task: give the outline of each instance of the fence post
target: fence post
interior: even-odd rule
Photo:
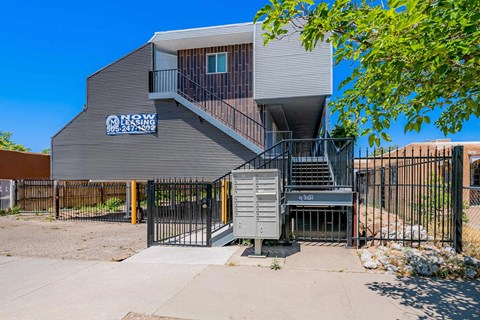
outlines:
[[[211,236],[212,234],[212,184],[207,184],[207,198],[206,219],[206,224],[207,224],[206,228],[207,246],[210,247],[212,246]]]
[[[14,205],[15,207],[16,189],[16,181],[14,180],[10,180],[10,196],[9,194],[10,199],[9,203],[9,207],[13,209]]]
[[[18,181],[20,180],[15,180],[14,187],[14,193],[13,191],[14,197],[13,202],[13,206],[18,206],[18,199],[17,201],[18,193]]]
[[[453,221],[454,230],[453,231],[453,245],[457,253],[462,253],[462,227],[463,219],[462,221],[463,209],[463,146],[456,146],[453,148],[452,161],[452,199]]]
[[[58,180],[54,180],[53,189],[54,198],[53,196],[54,205],[53,203],[55,219],[58,219],[59,217],[59,210],[60,212],[59,203],[59,193]]]
[[[131,210],[131,187],[129,182],[126,182],[126,210],[125,217],[126,219],[130,218]]]
[[[137,222],[137,189],[137,185],[136,180],[132,180],[131,183],[131,224],[136,224]]]
[[[353,220],[354,210],[354,206],[350,206],[352,207],[347,207],[347,248],[352,248],[353,246]],[[353,201],[355,201],[354,198]]]
[[[152,245],[155,241],[154,236],[154,218],[153,214],[155,202],[154,181],[150,179],[147,183],[147,245],[148,247]]]

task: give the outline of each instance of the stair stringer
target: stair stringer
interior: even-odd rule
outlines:
[[[214,126],[240,143],[251,150],[257,154],[261,154],[264,150],[238,133],[234,130],[230,128],[219,120],[215,118],[206,112],[202,110],[193,103],[181,96],[177,93],[171,93],[171,98],[178,102],[191,111],[207,121]]]

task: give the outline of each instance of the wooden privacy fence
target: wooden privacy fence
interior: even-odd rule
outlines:
[[[95,206],[106,203],[108,201],[113,198],[117,199],[124,203],[126,200],[126,183],[122,182],[89,182],[67,181],[60,181],[58,184],[59,208],[72,208],[84,206]]]
[[[53,212],[53,208],[54,184],[53,180],[44,179],[42,180],[16,180],[14,186],[15,199],[14,204],[16,206],[22,211],[27,212],[47,212],[49,211]]]
[[[78,219],[120,221],[129,221],[129,212],[130,207],[128,196],[130,189],[125,182],[100,182],[78,181],[57,181],[55,184],[53,180],[17,180],[15,183],[15,204],[22,212],[41,213],[55,213],[56,218],[61,219]],[[137,190],[138,208],[146,207],[145,194],[145,183],[137,183]],[[143,220],[143,214],[138,217]]]

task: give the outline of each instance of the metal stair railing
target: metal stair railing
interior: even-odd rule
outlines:
[[[293,161],[306,167],[312,164],[312,161],[324,161],[322,155],[312,156],[316,151],[319,143],[326,143],[328,148],[329,143],[332,143],[334,147],[336,142],[342,141],[342,139],[323,138],[321,139],[287,140],[281,141],[226,174],[211,182],[200,182],[209,190],[204,194],[199,192],[198,196],[206,199],[205,205],[210,207],[207,225],[209,230],[206,234],[206,244],[211,245],[212,234],[217,231],[222,232],[221,229],[232,224],[233,220],[232,199],[232,171],[244,169],[278,169],[280,172],[280,176],[282,195],[287,191],[297,191],[303,189],[301,185],[292,184],[292,174],[291,170]],[[343,175],[349,175],[352,170],[352,176],[345,178],[346,183],[352,182],[349,186],[324,186],[336,189],[344,187],[353,187],[353,156],[353,152],[349,153],[350,147],[346,146],[339,149],[335,147],[334,151],[330,150],[332,161],[336,161],[341,165],[346,165],[343,171]],[[155,190],[149,189],[149,226],[153,229],[152,212],[156,199]],[[316,185],[307,187],[321,190],[322,186]],[[353,142],[347,139],[348,142],[353,146]],[[154,185],[154,181],[150,181],[149,184]],[[149,234],[153,234],[153,230],[149,230]],[[197,210],[200,202],[197,201]],[[342,161],[340,157],[346,157]],[[185,183],[179,183],[181,187]],[[178,195],[182,195],[181,191]]]
[[[212,208],[213,221],[222,222],[215,225],[214,232],[224,226],[224,225],[232,223],[233,219],[232,204],[232,172],[233,170],[250,169],[279,169],[280,173],[282,189],[287,185],[288,160],[288,152],[284,141],[281,141],[258,155],[212,182],[213,197]]]
[[[264,126],[259,122],[242,112],[196,82],[176,69],[150,71],[150,92],[167,93],[176,93],[186,99],[205,112],[251,142],[263,149],[264,143]]]
[[[325,149],[325,153],[328,164],[333,176],[334,184],[336,188],[353,188],[354,172],[354,142],[353,138],[336,139],[331,137],[328,131],[325,140],[326,145]]]
[[[283,140],[274,145],[243,164],[232,170],[251,169],[279,169],[280,173],[281,187],[282,193],[291,189],[328,189],[353,188],[353,141],[350,139],[328,138],[321,138],[319,139],[307,139],[299,140],[295,139]],[[342,143],[347,143],[344,147],[339,150],[335,149],[335,153],[332,152],[331,160],[326,160],[338,162],[334,165],[334,171],[337,181],[342,182],[334,185],[316,185],[307,186],[295,185],[292,179],[292,163],[296,160],[323,160],[323,154],[312,156],[316,151],[318,145],[323,143],[327,144],[327,150],[329,144]],[[218,225],[228,224],[232,222],[233,218],[231,207],[231,171],[212,182],[213,188],[213,221],[224,221]],[[222,208],[222,199],[227,201],[227,205]],[[227,196],[222,198],[222,194]]]

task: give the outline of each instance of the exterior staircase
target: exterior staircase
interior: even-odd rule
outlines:
[[[351,211],[353,204],[353,180],[349,181],[353,176],[353,141],[347,141],[348,147],[336,148],[331,139],[315,139],[311,140],[284,140],[236,169],[278,169],[282,178],[282,210],[285,215],[288,229],[288,220],[292,218],[294,225],[293,229],[296,239],[314,241],[347,241],[352,230]],[[218,236],[212,241],[212,245],[223,245],[230,241],[217,241],[222,238]],[[315,145],[322,144],[332,144],[332,148],[323,148],[320,152]],[[227,233],[231,230],[230,225],[223,230],[223,235],[229,235],[231,242],[233,235]],[[346,165],[342,168],[334,165],[335,161]],[[220,179],[229,178],[227,174]]]
[[[341,140],[333,139],[327,135],[323,138],[297,140],[285,139],[264,151],[264,137],[265,129],[263,125],[240,111],[177,70],[150,71],[149,99],[173,99],[187,108],[257,154],[254,158],[235,169],[278,169],[282,178],[282,211],[285,215],[286,228],[284,234],[289,234],[288,220],[294,220],[293,231],[297,239],[322,240],[335,240],[347,238],[353,225],[347,208],[353,208],[353,141],[346,139]],[[222,190],[222,194],[214,196],[213,199],[222,199],[223,204],[212,209],[212,218],[215,223],[209,229],[206,245],[221,246],[233,241],[231,204],[231,172],[211,183],[213,190]]]
[[[292,159],[291,168],[291,184],[299,188],[306,189],[314,189],[319,187],[323,188],[333,186],[334,182],[327,160],[323,157],[312,157],[308,158]]]
[[[261,123],[242,112],[233,106],[229,104],[215,94],[203,87],[176,69],[171,69],[167,70],[150,71],[149,99],[155,100],[168,99],[172,99],[181,104],[225,133],[257,154],[263,152],[264,142],[264,127]]]

